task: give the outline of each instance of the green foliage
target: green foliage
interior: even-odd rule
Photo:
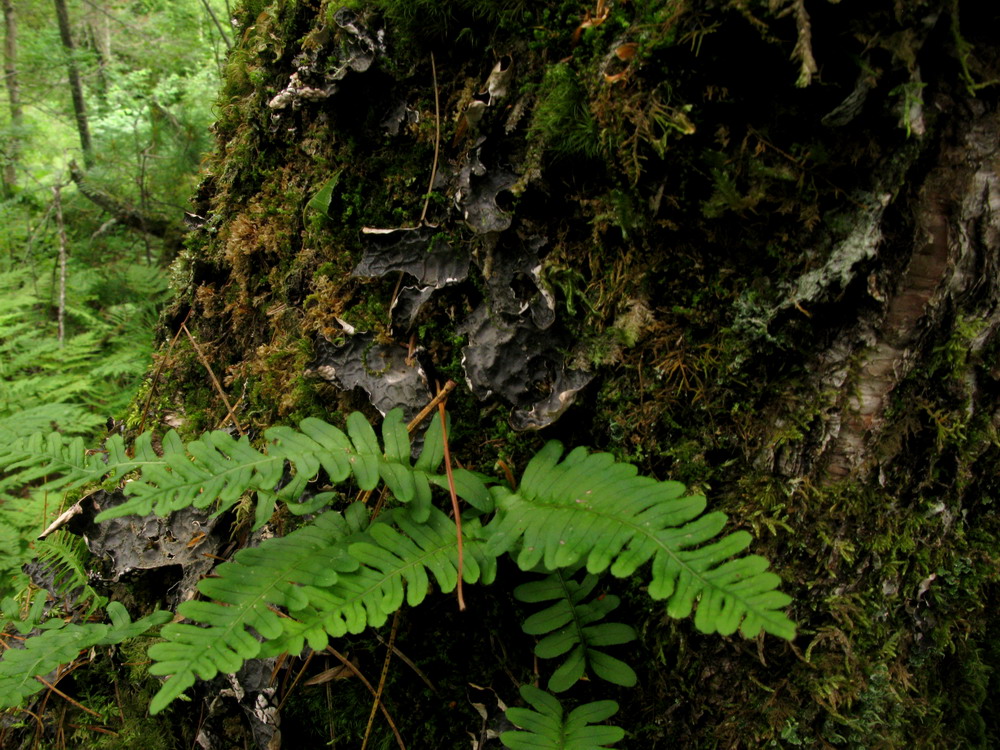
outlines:
[[[577,707],[566,715],[563,706],[555,697],[531,685],[524,685],[519,689],[522,697],[533,709],[513,707],[507,710],[507,717],[523,730],[505,732],[500,735],[501,743],[512,750],[597,750],[610,746],[624,737],[624,732],[620,727],[598,724],[617,713],[619,706],[615,701],[605,700],[585,704]]]
[[[89,552],[83,539],[62,531],[60,531],[34,543],[34,558],[45,570],[45,575],[52,580],[48,590],[52,596],[62,598],[67,604],[67,608],[83,609],[85,604],[88,612],[107,603],[106,597],[101,596],[92,588],[85,563],[89,556]]]
[[[452,44],[459,43],[476,46],[523,21],[532,5],[525,0],[376,0],[367,4],[383,15],[387,27],[405,44],[431,44],[447,40]],[[334,12],[340,4],[332,4],[330,12]]]
[[[598,649],[635,639],[631,626],[599,622],[619,604],[610,594],[587,602],[603,569],[625,577],[652,559],[651,596],[666,600],[669,615],[687,616],[699,601],[694,623],[705,632],[757,634],[763,630],[791,639],[795,626],[778,610],[791,600],[777,591],[778,577],[765,571],[768,562],[756,556],[728,559],[748,546],[749,535],[738,533],[715,540],[726,520],[723,513],[704,514],[704,497],[684,497],[682,485],[637,476],[636,467],[578,448],[561,461],[562,445],[551,441],[529,462],[517,493],[499,484],[488,489],[481,475],[455,469],[457,495],[469,502],[461,530],[465,558],[459,564],[457,523],[431,504],[431,486],[448,486],[440,470],[445,445],[440,421],[428,428],[419,457],[412,462],[410,438],[400,410],[393,410],[382,423],[381,442],[370,424],[357,412],[347,417],[347,433],[315,418],[301,421],[299,430],[276,426],[265,433],[270,444],[261,451],[222,432],[211,432],[185,445],[175,433],[166,434],[158,455],[148,434],[139,437],[129,458],[118,435],[107,440],[105,456],[86,455],[81,439],[34,435],[0,451],[0,466],[22,483],[45,477],[48,490],[63,489],[102,477],[140,471],[125,487],[131,499],[97,517],[171,512],[190,506],[228,510],[249,490],[258,494],[257,524],[268,520],[279,498],[293,514],[314,514],[337,499],[333,491],[311,495],[306,489],[323,474],[333,484],[352,478],[361,489],[374,490],[381,480],[400,504],[370,520],[363,504],[324,512],[292,533],[243,550],[197,586],[206,599],[181,603],[178,612],[192,622],[170,624],[161,631],[165,641],[151,646],[152,673],[169,677],[149,707],[156,714],[199,679],[237,671],[248,658],[326,648],[328,639],[380,626],[405,603],[414,607],[428,596],[432,579],[441,592],[454,591],[459,581],[490,583],[495,578],[497,556],[509,551],[524,571],[544,563],[552,574],[516,589],[517,598],[531,602],[556,602],[524,622],[526,632],[544,636],[535,652],[544,659],[567,655],[548,685],[552,691],[567,690],[587,671],[618,685],[635,684],[632,668]],[[512,714],[529,731],[542,735],[540,747],[595,747],[620,738],[620,729],[588,727],[616,710],[609,701],[579,707],[564,719],[561,706],[550,695],[531,689],[524,695],[537,711]],[[586,561],[590,573],[577,583],[568,574]],[[509,747],[527,747],[530,740],[514,732]],[[78,641],[67,635],[61,657]]]
[[[30,267],[0,272],[0,440],[3,444],[46,428],[55,428],[68,435],[92,435],[108,416],[122,412],[140,376],[145,372],[152,349],[152,330],[159,304],[166,294],[166,285],[160,270],[141,265],[97,269],[72,261],[69,266],[65,313],[65,339],[59,342],[55,308],[58,303],[58,289],[51,275],[33,274]]]
[[[730,559],[748,546],[752,537],[746,532],[736,532],[715,540],[728,520],[723,512],[705,513],[706,499],[699,495],[684,497],[684,485],[638,476],[634,465],[615,462],[611,454],[589,453],[583,448],[574,449],[560,462],[564,447],[552,440],[529,462],[517,493],[501,486],[491,488],[499,511],[486,529],[491,553],[513,552],[521,569],[530,570],[541,562],[550,571],[584,562],[590,574],[609,569],[618,577],[629,576],[648,561],[652,561],[649,595],[655,600],[666,600],[668,615],[679,618],[689,616],[698,600],[694,623],[701,632],[728,635],[739,629],[745,637],[756,637],[762,630],[787,639],[794,637],[794,624],[780,611],[792,600],[776,590],[780,582],[765,559],[754,555]]]
[[[320,188],[307,203],[307,207],[323,216],[327,215],[334,191],[338,184],[343,170],[337,170]]]
[[[139,635],[170,620],[170,612],[158,611],[133,622],[124,606],[117,602],[112,602],[106,607],[111,624],[97,623],[65,623],[60,620],[50,622],[52,627],[33,637],[26,639],[24,649],[12,648],[6,650],[0,664],[0,709],[17,706],[30,696],[46,687],[37,677],[45,675],[62,665],[73,661],[82,650],[116,644]]]
[[[531,603],[551,601],[556,602],[525,620],[521,627],[527,634],[545,636],[536,644],[535,653],[539,658],[552,658],[567,655],[565,660],[549,679],[548,689],[554,692],[565,691],[581,679],[588,668],[596,676],[614,684],[631,687],[636,683],[637,675],[626,663],[601,651],[597,647],[622,644],[636,639],[636,632],[630,625],[598,622],[620,605],[619,597],[610,594],[600,596],[589,602],[584,601],[593,591],[599,580],[596,575],[588,574],[578,583],[567,575],[568,571],[556,571],[543,579],[518,586],[513,593],[518,600]]]
[[[269,519],[278,498],[284,501],[288,510],[297,515],[313,513],[333,498],[329,492],[305,499],[303,493],[322,467],[331,481],[341,482],[353,475],[361,490],[372,490],[381,478],[399,501],[410,504],[415,520],[424,521],[430,513],[431,483],[442,485],[447,480],[433,472],[442,460],[440,424],[428,431],[428,445],[415,467],[410,465],[408,434],[397,409],[383,423],[384,453],[373,430],[361,414],[355,413],[347,418],[347,434],[321,420],[309,417],[301,422],[299,430],[277,425],[264,433],[271,443],[266,453],[253,448],[246,437],[236,440],[223,431],[210,432],[185,445],[174,430],[163,437],[160,456],[154,450],[148,433],[136,440],[134,461],[124,460],[124,467],[140,466],[143,474],[124,489],[132,499],[101,514],[97,520],[154,512],[162,516],[191,505],[201,508],[213,506],[218,514],[234,506],[247,491],[257,492],[257,527]],[[481,481],[473,473],[457,468],[454,473],[458,494],[475,507],[488,512],[492,502]],[[278,489],[287,461],[294,471],[290,479]],[[49,457],[54,449],[58,461],[58,435],[49,436]],[[68,461],[75,467],[80,454],[75,443]],[[118,456],[118,443],[109,441]]]
[[[82,437],[67,438],[56,431],[46,435],[40,433],[5,444],[0,444],[0,465],[7,474],[0,487],[25,486],[44,480],[36,489],[51,491],[73,489],[106,477],[111,478],[121,477],[150,457],[159,459],[150,446],[148,437],[137,448],[134,460],[126,454],[124,443],[120,435],[111,436],[105,443],[105,454],[87,452]]]
[[[383,514],[369,527],[365,507],[356,503],[343,514],[329,510],[313,523],[284,537],[265,541],[259,548],[241,551],[233,562],[218,567],[217,578],[204,579],[198,589],[216,601],[184,602],[178,611],[189,619],[206,625],[173,624],[163,629],[165,641],[150,648],[154,674],[171,675],[149,707],[154,714],[194,683],[195,675],[208,680],[219,671],[236,672],[245,659],[287,652],[300,653],[306,643],[313,650],[323,650],[329,637],[362,632],[367,626],[380,627],[404,602],[413,607],[423,601],[430,589],[430,572],[442,592],[454,591],[458,577],[455,524],[436,508],[425,523],[414,522],[410,513],[401,509]],[[496,561],[483,555],[474,538],[467,538],[463,578],[467,583],[493,580]],[[279,617],[272,607],[282,607],[287,614]],[[262,644],[248,628],[265,638]]]

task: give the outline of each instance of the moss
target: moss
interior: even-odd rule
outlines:
[[[538,103],[534,111],[531,127],[534,136],[541,139],[546,149],[558,158],[580,157],[591,158],[598,155],[599,140],[597,126],[590,113],[583,89],[570,65],[566,63],[559,63],[548,68],[538,91]]]

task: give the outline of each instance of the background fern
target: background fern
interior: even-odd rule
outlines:
[[[154,326],[159,305],[166,297],[166,281],[160,269],[136,264],[120,268],[92,268],[71,259],[66,300],[66,335],[63,343],[58,340],[56,313],[58,295],[54,277],[29,266],[11,270],[0,261],[0,442],[36,432],[40,418],[49,420],[46,427],[58,429],[65,434],[94,435],[108,417],[121,414],[150,361]]]
[[[111,602],[106,609],[112,624],[94,623],[79,624],[54,621],[52,627],[33,637],[26,639],[23,648],[8,648],[0,662],[0,709],[19,705],[29,696],[45,688],[44,683],[35,678],[49,673],[61,665],[73,661],[82,650],[98,646],[112,645],[137,636],[167,621],[172,617],[171,613],[159,610],[133,622],[124,606],[117,602]]]

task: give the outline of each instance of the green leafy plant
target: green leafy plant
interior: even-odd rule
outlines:
[[[546,150],[558,157],[592,157],[597,155],[599,143],[599,130],[588,107],[586,95],[576,74],[569,64],[561,62],[548,68],[539,88],[538,103],[534,111],[531,126],[532,134],[541,140]]]
[[[73,661],[81,651],[95,647],[113,645],[137,636],[171,619],[171,613],[159,610],[133,622],[125,607],[117,602],[109,602],[106,612],[112,623],[65,623],[61,620],[48,620],[48,627],[39,634],[25,640],[24,648],[7,648],[0,664],[0,708],[16,707],[27,698],[46,687],[45,683],[37,678],[55,670],[61,665]]]
[[[520,689],[521,696],[530,705],[531,709],[512,707],[506,712],[509,719],[523,729],[519,731],[507,731],[500,735],[501,742],[512,750],[597,750],[611,745],[623,738],[624,732],[620,727],[597,724],[617,713],[619,706],[615,701],[605,700],[585,704],[577,707],[567,714],[559,701],[553,696],[531,685],[523,685]]]
[[[91,268],[71,261],[65,299],[65,336],[60,342],[54,312],[59,293],[53,280],[40,273],[37,279],[28,267],[5,271],[0,261],[0,445],[53,427],[68,435],[94,435],[110,414],[122,412],[132,395],[133,387],[146,368],[152,348],[152,333],[159,305],[167,290],[163,272],[154,267],[134,265],[127,269]]]
[[[626,663],[599,650],[598,647],[623,644],[636,639],[635,630],[627,624],[598,622],[620,605],[619,597],[612,595],[602,595],[589,602],[584,601],[598,584],[599,577],[589,573],[578,583],[568,576],[565,571],[556,571],[543,579],[518,586],[513,593],[518,600],[530,603],[552,601],[556,602],[526,619],[521,626],[525,633],[544,636],[535,647],[535,655],[541,658],[553,658],[568,654],[566,659],[550,678],[548,688],[555,693],[565,691],[577,682],[588,668],[597,676],[611,683],[623,686],[633,686],[637,679],[635,672]]]
[[[178,611],[191,622],[169,624],[162,629],[163,641],[150,647],[151,673],[168,677],[149,707],[156,714],[200,679],[238,670],[246,659],[326,647],[329,639],[381,625],[405,603],[415,607],[427,597],[433,582],[441,592],[454,591],[460,582],[490,584],[496,577],[497,559],[508,552],[523,571],[545,570],[546,578],[519,587],[514,594],[524,602],[555,602],[525,621],[525,631],[542,636],[535,653],[544,658],[566,657],[549,682],[550,691],[568,690],[587,671],[618,686],[635,684],[631,667],[600,649],[636,638],[628,624],[600,622],[619,605],[613,594],[588,600],[602,571],[629,577],[650,561],[648,590],[675,618],[692,614],[699,630],[752,637],[763,631],[791,639],[795,625],[780,611],[792,600],[777,590],[780,581],[760,556],[735,557],[751,542],[745,531],[719,536],[727,520],[723,513],[705,513],[705,497],[685,494],[683,485],[640,476],[635,467],[578,447],[564,457],[562,445],[552,440],[528,464],[517,489],[465,469],[452,470],[455,493],[469,504],[459,524],[432,503],[432,486],[449,487],[448,472],[440,471],[445,452],[444,428],[436,420],[427,431],[418,459],[412,460],[410,436],[397,409],[382,422],[381,441],[363,415],[350,414],[345,432],[318,419],[303,419],[298,428],[273,427],[260,448],[216,430],[186,444],[171,431],[156,451],[148,434],[137,439],[131,457],[118,435],[106,440],[104,455],[88,455],[79,439],[36,435],[0,449],[0,466],[21,482],[44,480],[49,491],[131,474],[124,490],[129,500],[98,515],[98,520],[130,514],[169,513],[192,505],[224,513],[249,491],[257,495],[257,526],[269,520],[279,500],[293,515],[320,514],[291,533],[243,550],[197,585],[205,599],[181,604]],[[556,698],[532,688],[521,693],[536,710],[511,709],[511,719],[526,729],[505,739],[509,747],[597,747],[621,737],[618,728],[589,726],[613,714],[612,702],[586,704],[565,715]],[[359,488],[372,491],[382,482],[399,504],[371,519],[362,503],[325,511],[341,497],[333,491],[308,492],[314,482],[340,483],[352,477]],[[530,732],[538,733],[543,744],[528,745]],[[583,565],[588,570],[578,582],[572,575]]]

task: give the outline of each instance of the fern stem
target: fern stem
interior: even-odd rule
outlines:
[[[192,344],[199,359],[206,369],[216,390],[222,399],[227,409],[229,417],[232,419],[234,425],[241,436],[245,435],[244,431],[241,427],[230,403],[207,359],[185,323],[181,323],[181,328],[188,337]]]

